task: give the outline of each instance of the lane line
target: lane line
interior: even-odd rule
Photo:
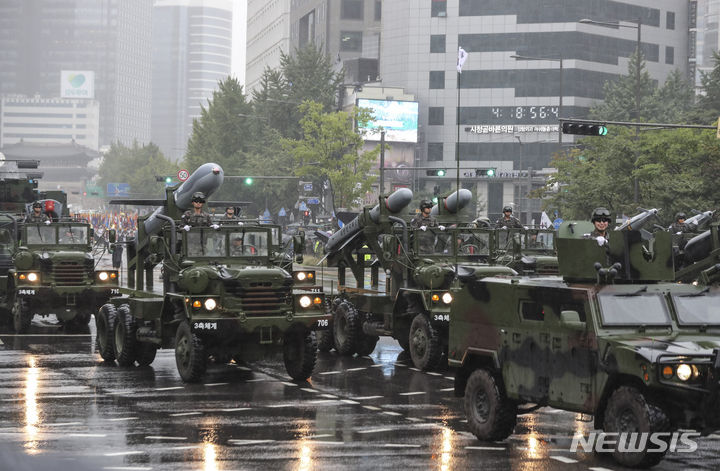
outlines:
[[[344,403],[349,404],[355,405],[359,404],[359,402],[347,399],[341,399],[340,401]]]
[[[363,408],[374,411],[378,411],[382,409],[380,407],[370,406],[365,405],[367,406],[362,406]]]
[[[191,412],[177,413],[169,414],[170,417],[174,417],[189,416],[201,415],[203,413],[199,412],[195,411],[196,412]]]
[[[317,440],[313,440],[312,443],[318,445],[344,445],[345,443],[346,442],[340,441],[327,441]]]
[[[321,394],[321,397],[329,398],[333,399],[337,399],[338,397],[338,396],[330,394]]]
[[[239,411],[252,410],[252,408],[246,407],[242,407],[238,408],[233,408],[225,409],[221,409],[222,412],[234,412]]]
[[[150,440],[187,440],[187,437],[182,437],[162,436],[146,436],[145,439]]]
[[[74,433],[70,433],[63,436],[71,437],[75,437],[94,438],[102,438],[107,437],[107,434],[92,434]]]
[[[399,393],[400,396],[409,396],[426,394],[426,392],[424,391],[414,391],[416,392],[411,392]]]
[[[147,452],[143,451],[126,451],[124,452],[106,453],[103,455],[109,457],[116,456],[122,456],[131,455],[144,454]]]
[[[83,425],[83,423],[81,422],[68,422],[66,423],[49,423],[43,424],[44,426],[49,427],[59,427],[68,426],[79,425]]]
[[[442,376],[442,374],[441,373],[433,372],[427,372],[428,375],[435,376]]]
[[[361,397],[354,397],[351,399],[355,400],[359,400],[359,401],[375,399],[383,398],[385,396],[363,396]]]
[[[340,371],[329,371],[327,372],[322,372],[318,374],[320,375],[333,375],[343,373]]]
[[[348,369],[345,371],[350,372],[359,371],[367,369],[367,367],[360,367],[358,368],[354,368]]]
[[[443,378],[454,381],[456,379],[453,377],[446,376]]]
[[[436,390],[439,392],[446,392],[453,391],[456,389],[453,387],[451,388],[447,388]]]
[[[124,418],[111,418],[106,420],[110,421],[114,421],[112,422],[119,421],[124,421],[137,420],[140,418],[138,417],[126,417]]]
[[[225,382],[222,382],[218,383],[210,383],[204,384],[204,386],[208,387],[212,387],[226,385],[230,384],[226,382]]]
[[[390,428],[379,428],[377,429],[371,429],[367,430],[357,431],[357,433],[361,434],[380,433],[389,432],[393,430]]]
[[[396,416],[400,416],[404,414],[400,413],[391,411],[384,411],[382,413],[387,415]]]
[[[154,391],[166,391],[175,390],[184,389],[184,386],[177,386],[175,387],[156,388],[155,387]]]
[[[297,387],[298,385],[299,384],[288,382],[281,382],[281,384],[290,387]]]
[[[384,447],[389,448],[418,448],[422,445],[418,444],[399,444],[388,443],[384,444]]]
[[[309,392],[312,393],[318,393],[321,391],[315,390],[317,389],[307,388],[299,388],[303,391]]]
[[[244,445],[254,445],[258,444],[271,443],[275,441],[275,440],[268,439],[262,440],[247,440],[235,439],[231,439],[227,441],[233,445],[241,446]]]
[[[554,456],[550,455],[549,458],[562,462],[567,464],[578,463],[578,460],[577,460],[562,456]]]
[[[470,450],[492,451],[506,451],[507,449],[508,448],[502,447],[493,447],[473,446],[466,446],[465,449]]]

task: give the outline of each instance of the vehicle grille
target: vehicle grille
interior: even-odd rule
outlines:
[[[86,267],[82,263],[66,262],[61,262],[50,265],[49,282],[65,286],[80,286],[85,284],[93,275],[91,269]]]
[[[247,316],[274,316],[292,306],[292,279],[287,279],[281,286],[275,285],[270,281],[256,282],[249,282],[245,281],[242,285],[239,281],[234,281],[227,283],[225,289],[227,294],[238,298],[240,302],[240,306]]]

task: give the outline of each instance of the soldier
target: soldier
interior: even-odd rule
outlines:
[[[431,210],[433,205],[431,201],[427,200],[422,200],[419,206],[420,214],[414,217],[411,221],[411,226],[415,228],[420,228],[424,230],[428,227],[434,227],[439,226],[435,217],[431,215]],[[442,231],[445,227],[440,226]]]
[[[50,220],[48,216],[42,212],[42,205],[40,201],[35,201],[32,205],[32,212],[27,215],[24,222],[45,222],[50,223]]]
[[[211,226],[213,225],[209,214],[203,211],[203,206],[205,202],[205,195],[201,192],[195,192],[192,196],[192,203],[193,209],[185,212],[182,216],[182,221],[184,225],[183,229],[187,231],[193,226]]]
[[[512,215],[512,207],[508,205],[503,207],[503,216],[497,220],[495,225],[497,229],[504,228],[517,228],[522,229],[523,227],[520,221]]]
[[[225,213],[221,219],[224,221],[229,221],[238,220],[238,218],[235,214],[235,207],[231,206],[229,206],[225,208]]]
[[[676,234],[691,232],[690,228],[685,224],[686,216],[685,212],[678,212],[675,216],[675,221],[668,229],[671,233]]]
[[[606,244],[609,239],[609,233],[608,229],[611,218],[610,211],[603,207],[598,207],[593,210],[591,217],[591,221],[594,225],[594,229],[590,236],[598,241],[598,245],[602,246]]]

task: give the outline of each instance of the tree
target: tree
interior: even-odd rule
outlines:
[[[693,122],[700,124],[709,124],[717,121],[720,111],[720,52],[714,50],[712,60],[714,65],[712,70],[708,72],[701,71],[700,75],[701,85],[701,92],[698,97],[696,109],[692,115]]]
[[[328,179],[332,187],[333,198],[332,207],[351,207],[360,206],[359,201],[371,187],[375,177],[368,177],[370,169],[376,161],[380,151],[379,146],[370,151],[363,151],[363,135],[353,130],[354,122],[367,122],[371,117],[367,109],[356,108],[350,113],[340,111],[331,113],[323,112],[323,105],[315,102],[305,102],[298,108],[303,115],[300,121],[303,136],[299,139],[284,139],[284,147],[292,156],[296,167],[295,174],[300,177],[311,175],[317,175]]]
[[[157,196],[163,193],[164,183],[156,182],[155,175],[168,176],[175,175],[179,169],[177,165],[166,159],[157,146],[151,143],[141,147],[135,140],[132,147],[127,147],[119,143],[112,144],[110,151],[106,154],[99,168],[99,183],[103,188],[109,183],[129,183],[131,192],[136,196]]]

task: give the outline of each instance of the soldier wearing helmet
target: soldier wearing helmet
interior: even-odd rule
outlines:
[[[682,233],[691,232],[690,228],[685,223],[686,218],[686,214],[683,212],[677,212],[675,216],[675,222],[672,223],[668,229],[671,233],[676,234]]]
[[[25,222],[49,222],[50,220],[48,216],[42,212],[42,205],[40,201],[35,201],[32,205],[32,211],[25,217]]]
[[[495,227],[499,229],[502,228],[517,228],[522,229],[523,227],[520,221],[512,215],[513,211],[511,205],[507,205],[503,207],[503,216],[496,221]]]
[[[431,211],[433,206],[432,202],[428,200],[422,200],[419,205],[420,213],[411,220],[411,226],[415,228],[420,228],[433,227],[438,226],[437,220],[431,215]]]
[[[236,214],[235,213],[235,209],[237,209],[233,206],[227,206],[225,209],[225,213],[221,219],[223,221],[231,221],[238,220],[238,218]]]
[[[609,238],[609,225],[611,221],[611,215],[609,210],[603,207],[598,207],[593,210],[591,217],[591,221],[594,226],[594,230],[589,236],[596,239],[600,245],[604,245]],[[599,238],[605,239],[602,242]]]
[[[211,226],[212,224],[211,218],[209,214],[203,211],[203,206],[206,200],[203,192],[195,192],[192,196],[192,209],[185,212],[182,216],[182,221],[187,231],[190,226]]]

